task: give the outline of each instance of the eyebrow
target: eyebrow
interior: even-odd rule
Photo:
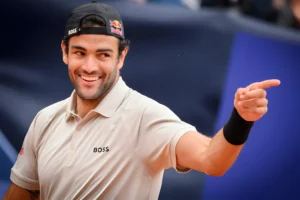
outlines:
[[[72,49],[76,49],[84,51],[86,51],[86,49],[84,47],[76,45],[71,46]]]
[[[96,52],[115,52],[111,49],[107,48],[100,48],[102,49],[97,49]],[[78,45],[74,45],[70,47],[73,49],[76,49],[84,51],[88,51],[83,47]]]

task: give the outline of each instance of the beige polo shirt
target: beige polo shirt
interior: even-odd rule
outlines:
[[[161,188],[164,169],[173,168],[178,172],[185,172],[189,169],[181,171],[176,168],[176,162],[175,147],[181,136],[189,131],[197,131],[194,127],[182,121],[169,109],[165,106],[147,97],[128,87],[120,76],[117,83],[111,91],[95,109],[91,111],[82,119],[74,113],[76,102],[76,93],[72,93],[71,97],[47,107],[40,111],[34,119],[25,137],[22,150],[18,156],[17,160],[11,171],[11,181],[23,188],[31,190],[40,190],[41,199],[53,200],[70,199],[139,200],[157,200]]]

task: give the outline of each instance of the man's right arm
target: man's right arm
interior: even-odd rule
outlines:
[[[40,127],[43,126],[43,121],[38,120],[39,112],[32,122],[26,134],[23,142],[22,147],[16,161],[11,170],[10,178],[11,180],[11,184],[2,200],[23,200],[40,199],[40,195],[39,188],[40,190],[39,181],[37,170],[37,166],[36,143],[36,138],[40,131]]]
[[[3,198],[3,200],[21,200],[19,199],[26,200],[39,200],[40,198],[40,192],[37,190],[27,190],[23,188],[16,185],[17,184],[12,183],[9,188],[7,192]]]

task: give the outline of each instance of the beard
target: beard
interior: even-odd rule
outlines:
[[[79,83],[75,80],[71,78],[71,81],[72,84],[79,98],[80,98],[83,100],[89,100],[93,101],[94,100],[103,99],[104,97],[108,92],[113,87],[116,80],[118,74],[118,70],[117,65],[112,72],[108,75],[104,76],[101,77],[102,81],[102,83],[95,88],[93,92],[86,92],[86,89],[79,85]],[[71,77],[71,73],[69,70],[69,76]]]

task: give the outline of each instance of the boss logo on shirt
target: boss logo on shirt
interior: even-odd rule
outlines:
[[[109,152],[109,147],[108,146],[106,147],[95,147],[93,151],[95,153],[108,152]]]

